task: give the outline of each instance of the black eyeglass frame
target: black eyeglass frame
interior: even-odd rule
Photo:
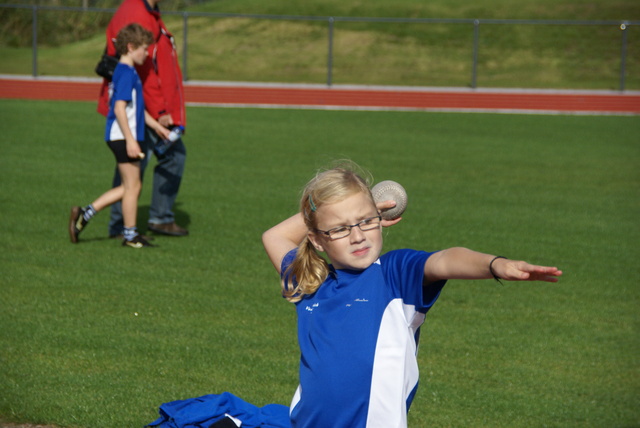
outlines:
[[[345,238],[349,236],[351,232],[354,227],[358,227],[363,232],[374,230],[382,225],[381,224],[382,217],[379,213],[378,215],[366,218],[355,224],[351,225],[346,225],[340,226],[327,230],[314,229],[315,232],[321,233],[333,240]],[[347,229],[348,233],[346,235],[338,237],[332,237],[331,234],[342,229]],[[369,229],[362,229],[362,226],[375,219],[378,219],[378,223],[374,226]]]

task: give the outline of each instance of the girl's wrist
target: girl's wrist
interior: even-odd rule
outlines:
[[[496,256],[490,261],[489,266],[489,271],[495,280],[501,284],[501,280],[500,276],[497,275],[494,269],[494,262],[499,259],[504,259],[506,260],[507,258],[503,256]]]

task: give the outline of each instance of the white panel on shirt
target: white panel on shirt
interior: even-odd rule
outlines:
[[[401,299],[394,299],[388,305],[383,316],[375,352],[369,407],[366,428],[407,428],[407,417],[406,400],[418,382],[419,374],[416,357],[417,347],[415,341],[415,332],[425,319],[425,315],[416,311],[414,305],[404,305]]]
[[[290,409],[289,413],[291,416],[291,414],[293,410],[300,400],[301,398],[301,385],[298,385],[298,386],[294,394],[294,396],[290,405]]]
[[[132,100],[127,103],[125,110],[126,115],[128,124],[134,138],[137,139],[137,132],[136,107],[137,93],[136,89],[132,89]],[[125,139],[123,132],[117,120],[114,120],[110,131],[110,140],[112,141]]]

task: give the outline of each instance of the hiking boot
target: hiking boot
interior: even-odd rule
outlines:
[[[128,240],[124,239],[122,243],[123,246],[126,246],[134,248],[150,247],[154,247],[154,245],[148,242],[142,235],[138,234],[132,240]]]
[[[88,222],[88,221],[84,219],[84,215],[85,211],[82,207],[74,206],[71,210],[69,222],[69,231],[70,239],[72,243],[78,243],[78,236]]]
[[[169,223],[162,223],[158,224],[154,223],[148,223],[147,228],[154,233],[171,236],[185,236],[189,234],[188,230],[181,227],[174,222]]]

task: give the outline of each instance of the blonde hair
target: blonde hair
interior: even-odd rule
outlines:
[[[300,211],[303,215],[306,226],[311,232],[317,228],[317,210],[324,205],[340,202],[350,196],[362,192],[375,204],[370,190],[371,176],[352,162],[341,161],[340,164],[330,169],[318,172],[315,177],[308,182],[303,191],[300,202]],[[329,272],[329,267],[325,259],[319,255],[308,237],[305,237],[298,247],[296,257],[283,276],[283,295],[288,301],[295,302],[300,301],[304,296],[315,293],[328,276]]]

